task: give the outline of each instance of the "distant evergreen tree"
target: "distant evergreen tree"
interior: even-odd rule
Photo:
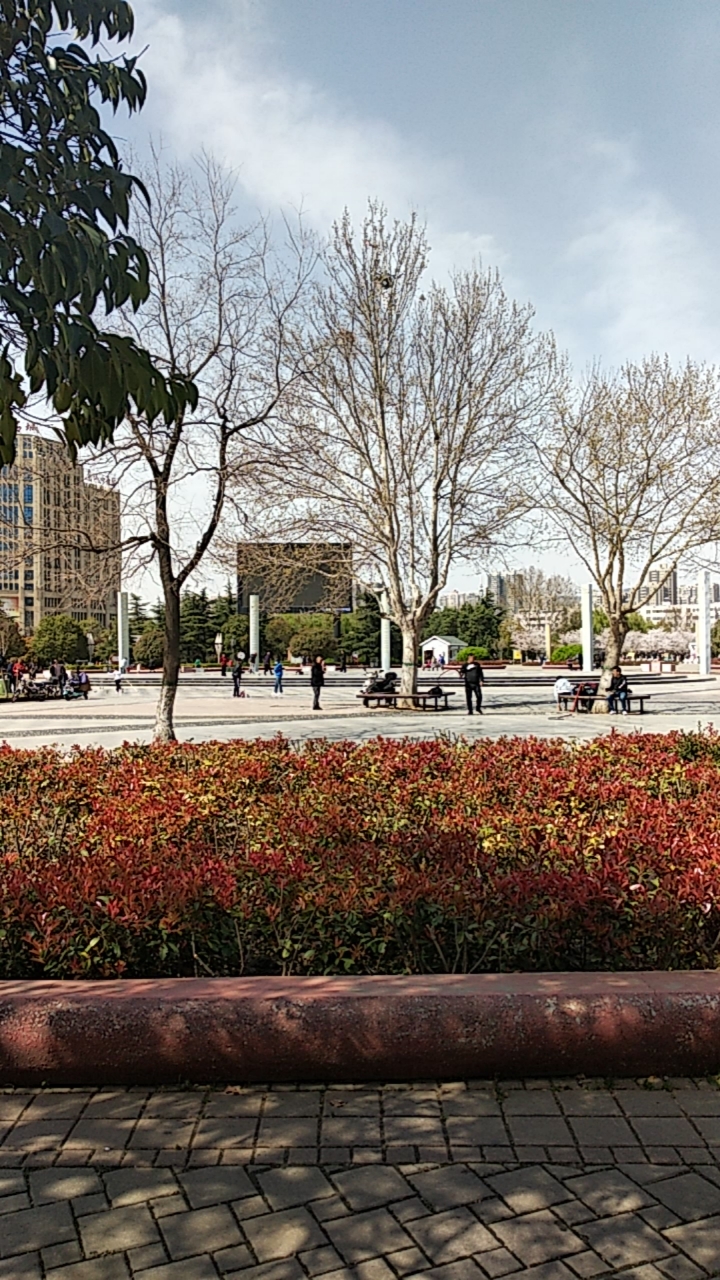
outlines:
[[[492,592],[487,592],[477,604],[466,603],[459,608],[448,608],[432,612],[425,625],[423,638],[426,639],[434,635],[454,635],[467,646],[476,646],[485,648],[491,655],[497,656],[502,646],[501,631],[505,616],[505,610],[495,602]]]
[[[343,615],[341,623],[341,639],[340,643],[348,658],[354,653],[358,656],[359,661],[368,666],[379,665],[380,659],[380,608],[376,597],[370,593],[358,596],[356,611],[351,614]],[[395,664],[402,662],[402,640],[400,630],[395,624],[391,624],[391,661]]]
[[[199,659],[203,662],[215,660],[214,635],[210,618],[210,607],[206,590],[199,592],[187,592],[183,594],[180,604],[180,649],[182,662],[192,663]]]
[[[144,601],[137,594],[131,594],[129,601],[129,629],[132,643],[133,638],[142,634],[145,626],[149,619],[148,608]]]

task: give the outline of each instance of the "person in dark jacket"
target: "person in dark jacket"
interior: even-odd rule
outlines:
[[[608,711],[611,715],[616,713],[616,702],[620,702],[623,714],[628,714],[627,710],[629,689],[627,677],[622,672],[620,666],[615,666],[612,671],[610,685],[608,691],[607,701],[608,705]]]
[[[464,682],[465,688],[468,716],[474,713],[473,702],[474,697],[478,713],[482,715],[482,686],[484,682],[483,671],[474,655],[470,655],[466,663],[462,665],[460,675]]]
[[[310,681],[313,692],[313,710],[321,710],[320,703],[320,692],[324,684],[325,668],[325,664],[321,655],[317,655],[311,666]]]

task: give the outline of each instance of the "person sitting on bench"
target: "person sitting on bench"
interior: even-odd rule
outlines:
[[[621,671],[620,666],[613,667],[607,699],[608,707],[608,711],[611,715],[616,713],[616,704],[619,699],[623,714],[628,714],[628,696],[630,692],[627,678]]]

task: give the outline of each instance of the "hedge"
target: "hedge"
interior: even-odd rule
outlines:
[[[358,973],[715,967],[720,947],[720,736],[678,734],[611,735],[582,745],[536,740],[311,742],[297,748],[283,740],[75,751],[72,755],[1,748],[0,977],[94,977],[258,973]]]

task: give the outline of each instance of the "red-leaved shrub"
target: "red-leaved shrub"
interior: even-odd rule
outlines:
[[[366,744],[309,742],[297,750],[284,740],[77,751],[70,755],[0,749],[0,977],[60,977],[267,973],[382,973],[715,967],[720,947],[720,737],[677,733],[668,735],[612,735],[578,746],[558,740],[509,739],[474,742],[376,740]]]

